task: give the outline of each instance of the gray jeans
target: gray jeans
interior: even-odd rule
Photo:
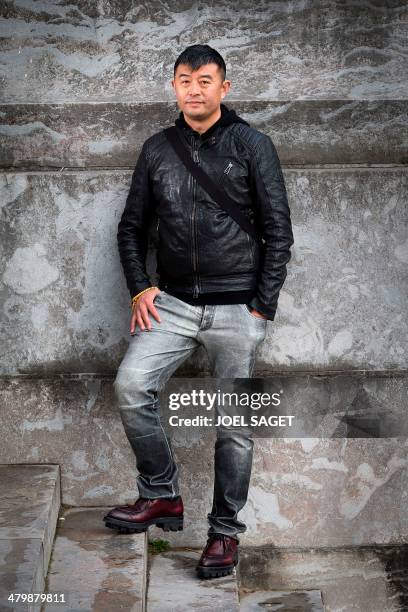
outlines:
[[[162,291],[155,298],[154,303],[160,315],[161,324],[150,315],[151,331],[137,329],[136,333],[131,337],[128,349],[120,365],[114,383],[114,388],[125,432],[136,457],[136,466],[139,473],[136,479],[140,497],[150,498],[174,497],[179,494],[177,465],[174,460],[170,441],[162,427],[157,395],[178,367],[201,345],[205,347],[211,366],[212,376],[219,378],[251,378],[253,370],[257,346],[265,339],[267,323],[266,319],[253,316],[246,304],[192,306],[166,292]],[[221,533],[232,536],[246,530],[245,524],[237,520],[237,515],[246,503],[252,465],[253,443],[251,431],[218,427],[214,458],[215,464],[214,495],[211,513],[207,515],[210,526],[209,533]]]

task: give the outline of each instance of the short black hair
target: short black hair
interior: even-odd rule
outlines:
[[[210,63],[214,63],[218,65],[221,70],[222,79],[224,82],[226,75],[226,65],[224,60],[220,53],[208,45],[196,44],[188,47],[179,55],[174,65],[174,77],[179,64],[185,64],[190,66],[193,71],[196,70],[202,66]]]

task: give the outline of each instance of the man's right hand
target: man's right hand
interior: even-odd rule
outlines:
[[[137,301],[135,305],[132,306],[132,312],[130,326],[130,333],[134,335],[136,325],[138,325],[143,332],[146,328],[151,331],[151,322],[149,316],[150,313],[160,324],[161,320],[157,310],[154,304],[154,299],[161,291],[156,288],[152,288],[152,289],[143,293]]]

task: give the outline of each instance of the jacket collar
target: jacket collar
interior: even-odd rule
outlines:
[[[206,140],[212,136],[217,129],[236,123],[243,123],[247,125],[250,124],[237,115],[233,109],[228,109],[222,102],[220,106],[221,112],[221,117],[202,134],[199,134],[197,131],[193,130],[189,124],[185,120],[183,112],[179,112],[179,116],[175,121],[175,125],[183,130],[189,138],[193,137],[197,138],[201,136],[201,140]]]

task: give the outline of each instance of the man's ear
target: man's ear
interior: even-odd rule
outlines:
[[[175,88],[175,82],[174,77],[172,80],[171,78],[171,84],[174,91]]]
[[[231,81],[227,80],[225,80],[222,85],[222,90],[221,97],[223,98],[226,96],[230,89],[232,85]]]

